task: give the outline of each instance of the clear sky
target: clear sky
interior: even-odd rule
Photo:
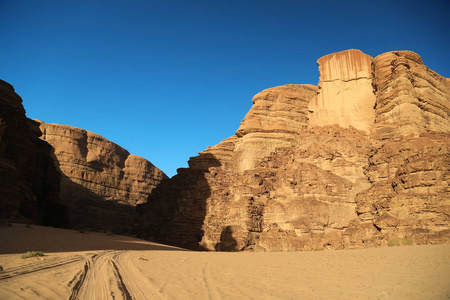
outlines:
[[[411,50],[420,54],[426,65],[443,76],[450,77],[450,0],[333,1],[319,0],[291,1],[177,0],[111,0],[105,1],[63,0],[0,0],[0,78],[12,84],[21,97],[29,118],[36,118],[48,123],[66,124],[92,131],[126,148],[129,152],[146,158],[172,177],[178,167],[186,167],[190,157],[232,135],[251,106],[253,95],[264,89],[284,84],[299,83],[317,84],[319,77],[316,60],[327,54],[353,48],[374,56],[393,50]]]

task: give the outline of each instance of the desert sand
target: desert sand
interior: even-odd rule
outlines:
[[[18,224],[0,227],[0,265],[3,269],[0,273],[0,299],[450,299],[450,244],[437,245],[392,247],[334,251],[248,253],[194,252],[128,237],[101,233],[81,233],[77,231]],[[21,259],[23,252],[44,251],[45,256]]]

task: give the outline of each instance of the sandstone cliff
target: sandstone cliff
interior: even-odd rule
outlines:
[[[253,99],[254,104],[247,115],[245,117],[236,133],[239,138],[236,142],[235,150],[237,158],[237,171],[241,172],[253,168],[254,164],[262,158],[268,155],[277,148],[291,145],[297,134],[307,127],[307,107],[310,100],[317,92],[317,87],[310,85],[286,85],[265,90],[257,94]]]
[[[372,90],[371,68],[372,58],[358,50],[350,50],[341,52],[330,54],[323,57],[318,60],[320,75],[319,85],[320,91],[316,97],[309,104],[310,115],[309,126],[319,125],[320,126],[338,124],[342,127],[347,128],[351,126],[367,132],[374,121],[374,109],[376,98]]]
[[[445,242],[449,240],[450,226],[449,124],[450,98],[449,81],[424,66],[418,54],[407,51],[398,51],[382,54],[374,59],[358,50],[350,50],[328,55],[318,60],[320,75],[319,86],[305,85],[288,85],[264,90],[253,98],[254,104],[234,136],[190,159],[188,169],[181,169],[176,176],[160,185],[150,197],[148,203],[138,206],[137,232],[142,235],[189,248],[224,251],[255,250],[259,251],[317,249],[329,248],[338,249],[384,245],[391,238],[411,238],[418,244]]]
[[[51,147],[39,139],[40,133],[33,130],[29,127],[29,121],[26,117],[21,98],[15,92],[13,87],[0,79],[0,207],[0,218],[18,221],[30,221],[55,226],[63,226],[66,222],[65,207],[59,203],[59,189],[60,175],[57,171],[50,156]]]
[[[70,228],[88,228],[108,230],[120,233],[129,233],[133,225],[135,208],[136,204],[145,202],[152,190],[159,182],[167,177],[164,173],[142,157],[132,155],[125,149],[94,133],[67,125],[49,124],[40,122],[39,128],[42,133],[41,139],[53,146],[53,157],[58,169],[62,175],[61,180],[61,191],[60,196],[61,200],[68,208]]]
[[[153,189],[159,182],[168,176],[145,159],[131,154],[121,147],[92,132],[69,126],[42,123],[41,121],[27,119],[22,104],[22,100],[14,91],[13,87],[4,81],[0,82],[0,218],[61,227],[65,226],[73,228],[88,228],[96,230],[107,230],[119,233],[130,233],[133,226],[136,205],[145,202]]]
[[[418,54],[410,51],[395,51],[378,55],[373,61],[373,83],[376,96],[375,123],[373,129],[377,139],[394,138],[401,136],[413,135],[417,137],[424,131],[450,132],[450,121],[449,117],[450,105],[449,99],[450,85],[448,80],[426,67]]]

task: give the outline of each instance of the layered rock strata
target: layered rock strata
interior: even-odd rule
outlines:
[[[312,85],[297,85],[292,84],[268,89],[259,93],[253,97],[253,105],[249,112],[245,117],[236,133],[237,138],[235,150],[237,162],[237,171],[240,172],[253,168],[255,163],[269,154],[279,147],[283,147],[291,145],[297,134],[307,127],[308,116],[307,107],[309,102],[317,93],[317,87]]]
[[[375,122],[373,129],[377,139],[391,139],[411,135],[417,137],[423,132],[429,131],[450,132],[450,121],[449,117],[450,105],[449,97],[450,93],[450,87],[449,80],[434,72],[424,65],[419,55],[410,51],[395,51],[378,55],[373,61],[373,85],[376,96]]]
[[[40,122],[39,128],[42,133],[41,139],[50,144],[53,148],[54,159],[58,169],[62,175],[60,196],[62,201],[68,208],[70,224],[70,228],[87,228],[109,230],[119,233],[130,233],[133,225],[135,206],[146,201],[148,196],[158,183],[167,177],[164,173],[144,158],[130,154],[127,150],[92,132],[66,125],[48,124]]]
[[[190,159],[190,168],[180,170],[178,175],[160,185],[150,197],[148,203],[138,206],[139,222],[136,231],[162,241],[190,248],[223,251],[253,250],[258,251],[308,250],[329,248],[340,249],[379,246],[394,238],[411,238],[418,244],[447,242],[450,238],[449,147],[449,111],[450,99],[449,80],[440,76],[423,65],[418,55],[408,51],[398,51],[382,54],[374,59],[358,50],[350,50],[324,56],[318,62],[321,75],[318,87],[307,85],[287,85],[266,90],[253,97],[254,104],[234,136]],[[159,221],[171,226],[156,225]]]

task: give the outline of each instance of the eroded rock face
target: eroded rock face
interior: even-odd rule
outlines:
[[[372,184],[370,188],[357,195],[357,212],[361,221],[372,224],[384,234],[388,239],[399,236],[412,236],[416,242],[421,244],[432,243],[442,243],[448,240],[450,232],[450,138],[450,134],[427,131],[416,138],[409,136],[398,140],[385,142],[378,147],[373,148],[365,172]]]
[[[359,162],[368,159],[370,142],[366,135],[354,129],[345,129],[338,126],[326,126],[307,129],[300,133],[290,147],[279,148],[258,162],[253,169],[242,172],[231,172],[226,168],[212,168],[206,177],[210,186],[214,187],[207,202],[207,213],[204,222],[204,235],[200,244],[207,249],[226,250],[247,250],[256,249],[264,251],[279,250],[310,249],[316,247],[314,240],[325,234],[333,236],[344,232],[348,225],[356,216],[356,194],[370,185]],[[230,234],[235,243],[232,249],[223,242],[224,234]]]
[[[39,139],[40,132],[30,128],[30,121],[26,117],[21,98],[15,92],[13,87],[0,79],[0,207],[0,218],[15,221],[34,222],[45,225],[62,226],[66,224],[65,207],[59,203],[59,188],[60,176],[56,169],[50,156],[51,147]]]
[[[62,175],[61,182],[61,200],[69,209],[70,228],[87,228],[109,230],[119,233],[130,233],[133,225],[135,206],[140,203],[146,202],[148,196],[157,184],[168,176],[145,159],[131,154],[125,149],[94,133],[70,126],[64,125],[40,123],[40,129],[42,133],[41,139],[49,143],[54,149],[53,153],[55,162]]]
[[[287,85],[266,90],[253,97],[254,104],[234,136],[190,159],[190,168],[181,170],[176,176],[157,189],[159,193],[152,193],[148,203],[138,207],[141,233],[150,232],[155,239],[191,248],[224,251],[256,250],[263,251],[313,250],[326,248],[341,249],[385,245],[389,239],[410,237],[418,244],[445,242],[449,240],[450,227],[449,210],[449,110],[450,100],[449,81],[424,66],[417,54],[407,51],[399,51],[382,54],[374,59],[358,50],[350,50],[324,56],[318,61],[321,74],[319,88],[309,85]],[[170,226],[154,225],[155,216],[161,216],[161,224],[167,221]]]
[[[309,126],[319,125],[320,126],[336,124],[344,128],[348,128],[352,126],[360,130],[368,132],[374,121],[375,116],[373,108],[375,104],[376,98],[373,92],[372,81],[372,57],[358,50],[354,49],[326,55],[318,60],[319,70],[321,75],[319,82],[319,92],[313,100],[309,102],[310,117]]]
[[[237,169],[240,172],[253,168],[256,162],[273,152],[276,148],[290,146],[295,138],[296,134],[306,128],[308,120],[307,107],[309,102],[316,94],[318,90],[316,86],[308,85],[294,85],[294,84],[271,88],[263,91],[253,97],[253,105],[249,112],[245,117],[236,133],[239,138],[236,143]]]
[[[450,93],[450,85],[448,80],[431,70],[423,64],[419,55],[410,51],[394,51],[378,55],[373,62],[373,70],[374,76],[373,81],[376,94],[375,124],[373,130],[377,139],[390,139],[410,135],[417,137],[424,131],[450,132],[450,121],[449,117],[450,107],[449,97]]]

